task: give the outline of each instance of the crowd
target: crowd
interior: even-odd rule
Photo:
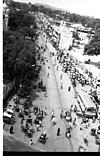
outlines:
[[[32,105],[32,102],[30,98],[28,98],[23,105],[20,106],[20,104],[18,100],[16,101],[14,98],[15,108],[16,109],[14,109],[18,115],[18,116],[20,119],[20,124],[21,132],[25,134],[25,136],[29,137],[30,139],[30,145],[33,145],[32,136],[33,138],[34,133],[40,130],[43,126],[42,121],[43,123],[43,119],[47,116],[47,108],[41,108],[37,106]],[[75,88],[78,83],[79,83],[83,86],[85,85],[89,85],[89,81],[85,78],[85,76],[80,73],[79,72],[77,69],[77,62],[68,54],[64,55],[64,50],[59,50],[56,43],[52,45],[56,47],[57,52],[56,56],[59,63],[63,68],[63,72],[66,72],[69,76],[73,86]],[[72,115],[73,111],[75,114],[77,110],[77,106],[75,105],[71,105],[70,108],[70,110],[68,111],[61,110],[60,114],[59,115],[61,120],[65,120],[65,123],[66,121],[68,125],[66,128],[65,136],[69,139],[71,136],[72,129],[76,127],[77,125],[77,119],[75,116],[73,119]],[[52,126],[55,126],[57,124],[57,120],[55,115],[55,111],[53,109],[51,112],[51,120]],[[41,65],[46,65],[46,62],[48,62],[48,59],[39,54],[38,55],[38,61],[39,59]],[[43,44],[45,45],[39,45],[37,46],[37,50],[41,51],[41,55],[42,53],[44,54],[47,48],[47,44]],[[89,126],[89,120],[82,118],[82,121],[80,126],[80,130],[82,130],[82,126],[84,123],[87,129]],[[38,88],[39,87],[46,91],[45,92],[44,96],[46,97],[47,93],[46,90],[46,86],[43,85],[43,83],[42,79],[41,79],[38,84]],[[40,137],[39,139],[44,143],[44,140],[46,140],[47,136],[46,132],[43,132]],[[83,139],[84,143],[88,146],[89,141],[88,140],[88,136],[84,136]],[[61,129],[59,126],[57,129],[57,136],[60,136],[61,134]],[[12,124],[10,128],[10,134],[14,133],[14,129]],[[83,150],[84,151],[85,151],[84,147],[80,146],[79,147],[79,151]],[[53,57],[55,56],[54,52],[52,52],[51,51],[50,56]],[[51,77],[50,76],[49,71],[47,74],[47,78]],[[63,74],[60,75],[60,80],[62,80],[63,76]],[[69,86],[68,89],[69,93],[71,90],[71,86]],[[61,87],[59,88],[63,89],[63,83],[61,83]],[[59,70],[59,66],[57,65],[56,69]],[[46,43],[48,38],[44,35],[45,39],[46,37]],[[48,69],[50,69],[50,66],[48,66]],[[91,75],[91,79],[92,81],[92,77]],[[52,42],[53,44],[53,39]],[[56,59],[55,62],[56,64]]]

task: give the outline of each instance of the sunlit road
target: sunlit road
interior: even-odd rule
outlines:
[[[78,150],[79,145],[81,145],[85,146],[83,141],[83,137],[87,131],[87,130],[83,132],[80,131],[80,120],[78,119],[77,127],[73,127],[72,133],[72,137],[69,139],[68,140],[65,136],[65,132],[68,125],[68,124],[65,120],[65,119],[60,120],[60,114],[61,110],[65,110],[63,111],[69,110],[71,104],[76,103],[76,101],[74,97],[75,95],[74,90],[71,86],[71,91],[69,94],[68,89],[69,85],[71,85],[70,79],[66,73],[62,73],[62,69],[60,65],[59,68],[58,72],[56,69],[56,68],[58,64],[56,61],[56,66],[54,61],[56,57],[50,57],[50,52],[54,52],[56,55],[56,51],[55,50],[49,42],[48,41],[47,46],[48,47],[44,55],[48,61],[46,61],[46,66],[45,64],[46,70],[46,76],[49,72],[49,76],[50,77],[46,78],[47,82],[47,86],[48,98],[47,107],[49,108],[49,112],[48,116],[49,116],[45,121],[45,125],[43,129],[47,132],[47,136],[48,138],[47,142],[43,147],[44,150],[47,151],[56,151],[73,152],[77,152]],[[50,117],[51,117],[51,113],[50,115],[51,110],[54,110],[56,118],[57,124],[54,126],[52,125]],[[91,139],[91,143],[89,147],[88,146],[88,151],[91,151],[91,147],[93,146],[93,151],[95,151],[97,150],[96,146],[95,148]],[[61,131],[61,135],[59,136],[57,136],[57,128],[59,128],[60,126]],[[62,80],[60,78],[61,72],[63,75],[63,76]],[[60,88],[62,82],[63,82],[63,89]],[[50,69],[48,69],[48,66],[50,66]],[[74,114],[71,115],[74,117]],[[40,39],[44,40],[43,38]]]
[[[65,132],[68,124],[67,123],[64,118],[61,121],[60,116],[61,109],[62,110],[69,110],[70,105],[71,105],[74,100],[74,91],[72,88],[71,93],[68,93],[67,89],[70,84],[70,81],[67,75],[63,75],[63,83],[64,87],[62,90],[60,89],[61,81],[59,77],[61,73],[61,70],[59,66],[59,71],[60,72],[56,73],[55,68],[53,65],[53,58],[50,57],[50,51],[54,50],[54,49],[49,42],[47,45],[48,45],[47,51],[45,53],[46,60],[48,60],[48,62],[46,62],[46,75],[47,75],[49,71],[49,78],[47,78],[47,83],[48,101],[48,105],[49,111],[54,110],[56,118],[57,123],[54,127],[51,122],[50,117],[48,118],[48,122],[46,119],[47,126],[45,125],[43,129],[47,132],[47,135],[48,139],[46,145],[43,146],[44,149],[48,151],[67,151],[71,152],[76,151],[76,147],[78,150],[78,143],[80,142],[72,138],[71,139],[67,139],[65,136]],[[57,128],[59,128],[60,126],[61,131],[61,135],[59,136],[57,136]],[[75,129],[71,132],[76,135],[79,133],[75,132],[78,130],[76,129]],[[77,147],[73,146],[74,143],[75,145],[77,141]],[[48,66],[50,66],[50,69],[48,69]],[[51,115],[50,113],[49,115]],[[78,139],[78,136],[77,137]]]
[[[87,151],[98,151],[98,146],[95,146],[95,142],[94,138],[90,137],[89,140],[89,144],[87,148],[83,141],[83,137],[85,134],[89,134],[89,129],[83,130],[85,131],[80,131],[80,127],[81,119],[77,117],[73,112],[72,114],[72,118],[73,120],[75,116],[77,120],[77,125],[75,128],[73,125],[73,128],[71,132],[71,137],[70,139],[66,138],[65,133],[68,126],[68,124],[66,120],[60,118],[60,114],[61,110],[65,111],[70,109],[71,104],[76,104],[77,106],[77,102],[75,98],[75,93],[70,81],[68,74],[64,73],[61,66],[58,62],[56,56],[56,51],[53,47],[49,41],[47,43],[45,42],[45,38],[43,34],[41,34],[39,38],[39,44],[47,44],[47,46],[47,50],[43,53],[41,55],[46,58],[45,61],[45,65],[43,65],[43,73],[41,76],[42,79],[47,88],[47,97],[44,97],[44,93],[39,93],[39,97],[37,99],[33,100],[33,105],[37,105],[41,108],[43,108],[47,107],[47,116],[43,119],[42,124],[43,125],[40,129],[39,131],[35,131],[32,138],[34,148],[35,147],[43,151],[60,152],[77,152],[79,147],[79,145],[81,145],[87,149]],[[14,135],[19,138],[23,140],[25,142],[29,144],[29,138],[21,131],[20,122],[21,119],[19,118],[17,113],[15,113],[16,115],[16,122],[14,125]],[[38,141],[40,134],[45,131],[47,134],[47,139],[46,144],[43,145],[43,144]],[[54,114],[56,118],[56,125],[53,126],[51,120],[51,111],[54,110]],[[57,129],[60,128],[61,132],[60,131],[60,136],[57,136]],[[9,131],[9,125],[5,126],[5,130]],[[51,57],[49,52],[54,52],[55,55]],[[68,92],[68,87],[71,86],[71,90],[72,91]],[[63,89],[61,89],[61,84],[63,84]],[[48,72],[49,73],[49,77],[47,77]],[[62,73],[62,80],[60,77]],[[57,71],[57,67],[58,65],[58,69]],[[80,89],[79,92],[81,91]]]

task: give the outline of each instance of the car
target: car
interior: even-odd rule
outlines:
[[[4,112],[3,115],[3,121],[4,123],[13,124],[14,123],[14,119],[12,115],[7,113],[8,112]]]
[[[7,108],[5,112],[13,116],[14,116],[14,111],[11,109]]]
[[[100,145],[100,134],[97,133],[96,136],[96,144]]]
[[[83,113],[79,110],[77,110],[76,113],[77,116],[82,117],[83,117]]]
[[[97,112],[96,108],[92,107],[88,108],[87,108],[84,114],[86,116],[84,117],[91,118],[96,117]]]

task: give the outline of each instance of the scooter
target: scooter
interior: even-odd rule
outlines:
[[[65,134],[68,139],[71,137],[71,134],[69,129],[68,129]]]

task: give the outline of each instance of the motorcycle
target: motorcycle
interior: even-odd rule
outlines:
[[[65,135],[68,139],[71,137],[70,129],[67,129]]]
[[[78,152],[85,152],[87,150],[81,146],[79,146]]]

